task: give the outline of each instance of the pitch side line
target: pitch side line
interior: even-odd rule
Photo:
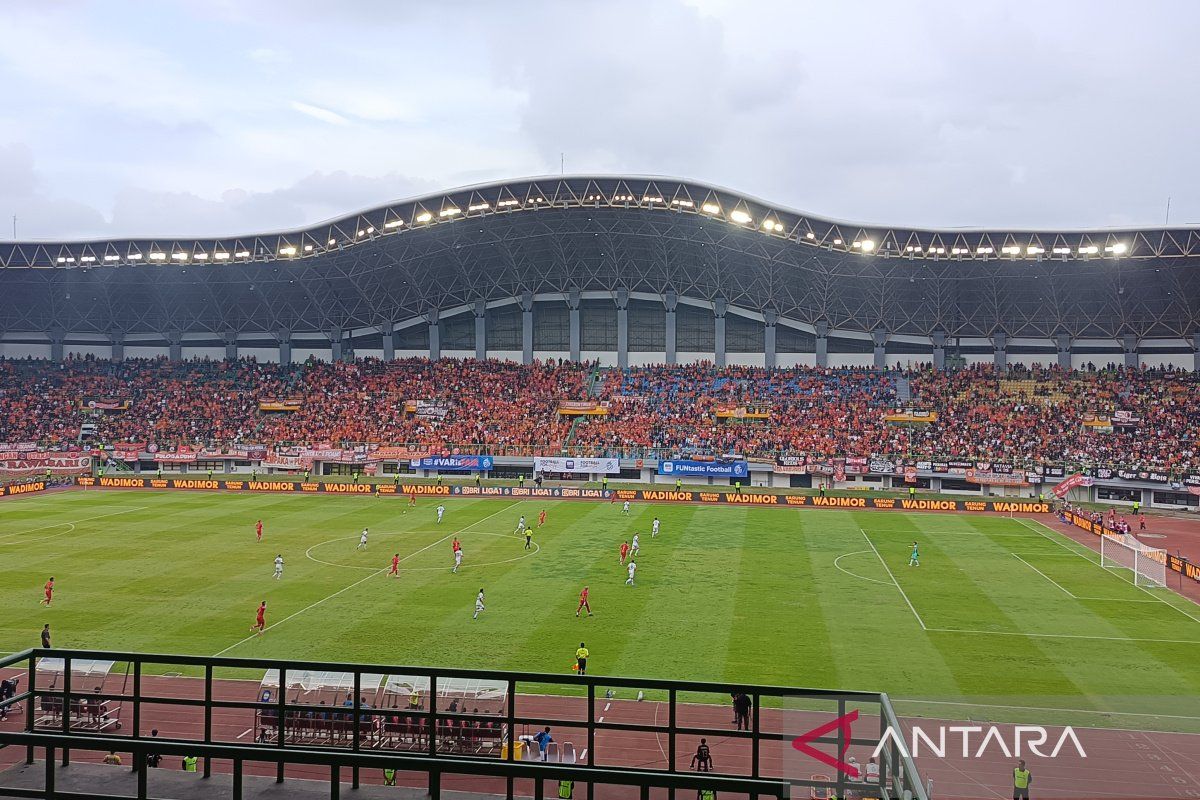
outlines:
[[[866,531],[860,528],[860,531],[868,543],[871,549],[879,559],[885,570],[898,590],[920,625],[923,631],[931,630],[926,625],[901,586],[896,579],[887,563],[882,557],[870,538]]]
[[[340,595],[385,572],[390,569],[390,565],[379,569],[359,580],[317,601],[266,627],[263,632],[270,630]],[[461,529],[450,533],[438,540],[410,553],[400,560],[403,562],[444,542],[463,530],[467,530],[504,512],[522,501],[517,501],[504,508]],[[212,657],[218,657],[253,639],[258,638],[260,634],[252,634],[217,653]]]
[[[927,628],[927,632],[979,635],[1008,636],[1057,639],[1073,639],[1124,642],[1181,644],[1200,645],[1200,640],[1188,640],[1107,636],[1071,634],[1038,633],[1015,631],[988,631],[969,629],[945,628]]]
[[[1034,522],[1049,531],[1053,537],[1031,526],[1024,518],[1020,519],[1021,524],[1050,541],[1054,542],[1070,552],[1119,579],[1124,583],[1129,583],[1146,593],[1149,597],[1176,611],[1191,620],[1200,623],[1200,619],[1175,605],[1154,594],[1144,587],[1138,585],[1132,581],[1125,581],[1108,570],[1097,560],[1065,544],[1056,537],[1063,536],[1039,521]],[[1096,554],[1085,546],[1068,539],[1073,544],[1086,548],[1089,554]],[[1190,602],[1187,597],[1182,597],[1186,602]]]

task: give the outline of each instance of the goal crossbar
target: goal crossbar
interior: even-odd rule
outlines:
[[[1101,536],[1101,566],[1105,568],[1121,567],[1132,571],[1134,585],[1142,586],[1165,587],[1166,583],[1167,556],[1166,551],[1147,546],[1128,533],[1119,538],[1108,535]]]

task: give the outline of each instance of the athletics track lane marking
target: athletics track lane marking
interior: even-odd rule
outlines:
[[[338,596],[387,571],[391,566],[385,566],[375,571],[363,578],[317,601],[266,627],[263,633],[274,628]],[[405,556],[400,561],[404,561],[443,543],[457,534],[507,511],[522,501],[517,501],[502,509],[469,525],[465,528],[452,532],[444,537]],[[212,657],[219,657],[239,646],[260,636],[260,634],[252,634],[217,653]]]

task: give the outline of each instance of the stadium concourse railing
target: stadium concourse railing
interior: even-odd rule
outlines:
[[[21,688],[0,706],[24,722],[17,730],[0,726],[0,748],[24,748],[27,766],[42,752],[42,786],[12,786],[4,779],[20,766],[0,773],[0,797],[114,799],[129,796],[70,791],[58,785],[59,768],[70,765],[72,751],[131,753],[137,799],[151,799],[150,780],[149,756],[196,757],[202,765],[197,771],[210,778],[214,761],[232,765],[231,797],[242,798],[247,765],[274,765],[276,782],[303,779],[285,773],[290,765],[327,768],[329,797],[338,799],[347,769],[351,788],[359,787],[361,769],[386,770],[423,778],[430,798],[440,799],[444,779],[492,782],[492,795],[521,796],[542,800],[549,780],[552,794],[581,799],[675,797],[679,791],[729,798],[858,797],[929,800],[913,761],[884,733],[902,730],[886,694],[644,679],[360,664],[207,657],[85,650],[33,649],[0,658],[0,670],[19,670]],[[439,708],[439,687],[473,683],[505,688],[494,719],[502,736],[499,748],[467,754],[442,747],[455,740],[452,726],[479,720],[478,710]],[[573,762],[535,761],[517,755],[520,730],[533,726],[582,731],[587,749]],[[427,681],[428,706],[364,706],[361,697],[385,675]],[[604,714],[616,691],[665,698],[666,720],[660,725],[657,707],[653,724],[605,721]],[[350,701],[344,707],[303,702],[287,675],[341,675]],[[727,723],[728,700],[716,707],[697,704],[740,691],[751,698],[750,730],[738,731],[697,723],[696,708]],[[841,759],[850,745],[878,749],[879,778],[870,780],[824,766]],[[423,735],[413,739],[414,747],[388,746],[370,732],[397,714],[419,721]],[[643,756],[620,756],[622,734],[654,733],[665,767],[648,767]],[[295,734],[318,710],[341,720],[343,735],[319,742]],[[711,772],[691,772],[685,749],[702,737],[720,737]],[[168,714],[188,719],[168,737],[146,736],[146,712],[154,710],[159,728]],[[801,733],[807,745],[825,745],[832,754],[797,766],[791,742]],[[856,736],[846,720],[857,720],[861,709],[879,717],[875,736]],[[223,676],[249,673],[268,675],[278,693],[266,696],[255,683]],[[101,686],[82,685],[86,669],[98,662],[113,670]],[[197,674],[192,691],[171,690],[167,680],[186,671]],[[215,720],[224,728],[249,729],[233,739],[214,729]],[[232,684],[255,699],[229,700]],[[524,711],[525,703],[545,705],[551,714]],[[585,695],[588,710],[572,719],[562,707],[578,711]],[[95,725],[102,712],[104,720],[115,714],[121,725]],[[42,658],[52,659],[53,670],[39,670]],[[816,730],[784,730],[790,725],[811,727],[815,718]],[[108,686],[123,671],[121,687]],[[597,733],[611,734],[598,744]],[[789,721],[791,711],[805,716]]]

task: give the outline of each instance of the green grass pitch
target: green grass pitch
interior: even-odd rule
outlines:
[[[888,691],[895,696],[1035,698],[1073,708],[1104,708],[1136,695],[1175,698],[1200,696],[1200,607],[1165,590],[1148,591],[1131,585],[1128,575],[1099,567],[1097,555],[1034,522],[999,517],[635,504],[627,516],[616,503],[449,499],[444,523],[435,523],[436,499],[422,497],[411,513],[404,498],[196,494],[91,490],[5,501],[0,512],[0,651],[36,646],[41,625],[50,621],[56,646],[198,654],[516,669],[568,673],[576,645],[587,641],[593,673]],[[636,587],[626,587],[617,547],[635,532],[642,533]],[[534,533],[532,552],[513,531],[521,514],[533,523],[544,507],[549,524]],[[249,636],[255,607],[266,599],[269,630],[261,637]],[[577,594],[588,584],[595,617],[576,619]],[[458,534],[466,555],[461,573],[452,575],[451,538]],[[51,574],[58,580],[53,608],[41,607],[41,586]],[[473,621],[474,594],[486,591],[487,610]],[[397,551],[403,560],[399,580],[384,574]],[[287,561],[282,581],[271,579],[277,552]],[[912,541],[920,544],[921,566],[907,566]],[[367,550],[355,549],[363,526],[371,531]],[[265,520],[265,541],[255,543],[254,521]],[[650,538],[651,519],[662,519],[662,535]]]

